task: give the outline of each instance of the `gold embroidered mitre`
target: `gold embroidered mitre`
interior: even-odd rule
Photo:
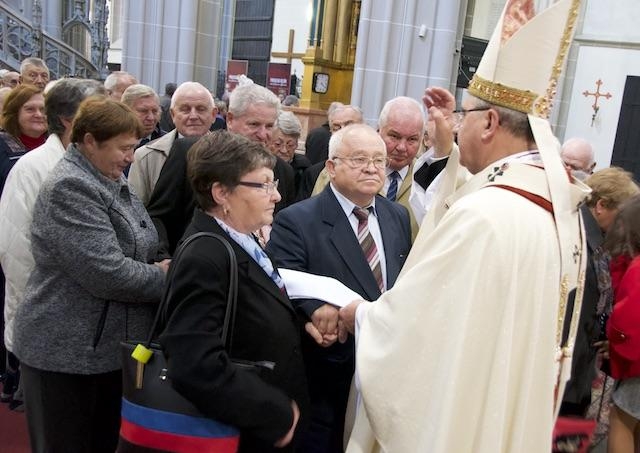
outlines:
[[[508,0],[476,72],[471,81],[468,88],[469,93],[490,103],[543,118],[548,118],[558,82],[571,41],[579,8],[580,0],[560,0],[537,15],[533,17],[533,0]]]

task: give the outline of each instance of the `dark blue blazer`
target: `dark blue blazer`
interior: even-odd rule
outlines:
[[[277,266],[335,278],[366,299],[373,301],[381,295],[380,291],[355,234],[343,210],[328,184],[323,192],[314,197],[297,203],[283,210],[276,215],[267,250]],[[386,262],[387,286],[392,287],[410,250],[411,242],[410,224],[408,211],[401,205],[376,195],[375,205],[383,242]],[[324,303],[314,299],[307,300],[292,300],[297,310],[308,316]],[[345,354],[351,359],[353,347],[346,344],[344,349],[337,343],[324,351]]]

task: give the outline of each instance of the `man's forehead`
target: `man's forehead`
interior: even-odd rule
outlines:
[[[353,121],[351,122],[359,121],[359,117],[360,117],[359,113],[355,110],[350,108],[345,108],[337,111],[332,115],[331,120],[332,123],[342,123],[348,121]]]
[[[386,155],[386,148],[384,143],[375,131],[355,130],[353,131],[349,131],[344,137],[342,141],[342,146],[344,151],[348,151],[352,154],[374,154],[378,153],[382,155]]]
[[[33,65],[26,65],[25,69],[25,73],[35,72],[40,73],[47,73],[48,75],[49,71],[46,68]]]
[[[201,104],[209,106],[211,102],[207,93],[197,90],[192,90],[180,94],[176,100],[176,105]]]
[[[276,107],[270,105],[262,104],[250,104],[246,109],[243,115],[240,115],[239,118],[251,121],[251,120],[258,119],[258,117],[262,120],[266,119],[272,122],[276,121],[278,114]]]

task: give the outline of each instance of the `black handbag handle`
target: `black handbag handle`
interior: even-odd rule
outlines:
[[[145,345],[148,349],[149,348],[161,318],[167,311],[173,273],[183,253],[189,244],[202,237],[210,237],[218,240],[227,249],[229,260],[229,286],[227,298],[227,303],[223,325],[222,334],[222,342],[223,346],[229,354],[231,353],[236,310],[238,282],[237,261],[235,253],[228,241],[222,236],[216,233],[204,232],[199,232],[188,237],[177,249],[172,260],[171,266],[167,276],[167,283],[163,297],[158,307],[155,318]]]

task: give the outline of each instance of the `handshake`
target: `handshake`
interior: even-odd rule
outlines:
[[[314,311],[311,316],[311,321],[305,324],[305,330],[318,344],[324,347],[330,346],[337,341],[344,343],[347,339],[349,334],[354,334],[356,319],[356,311],[358,306],[367,301],[361,300],[354,300],[348,305],[340,309],[330,304],[324,304]]]

